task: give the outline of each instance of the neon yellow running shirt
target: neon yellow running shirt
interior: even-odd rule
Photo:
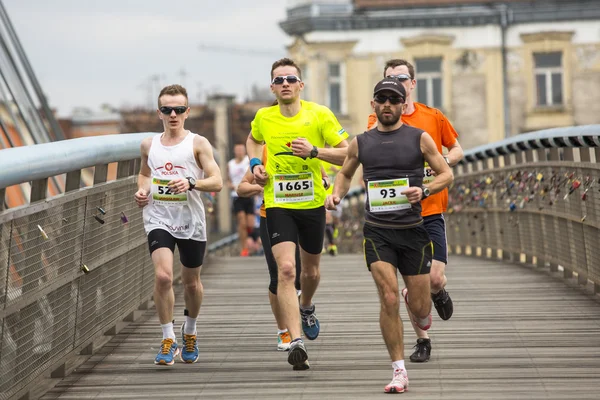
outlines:
[[[349,136],[342,127],[334,115],[327,107],[311,102],[301,100],[301,109],[298,114],[290,118],[284,117],[280,112],[278,105],[262,108],[258,110],[251,125],[253,138],[259,142],[264,141],[267,148],[267,161],[266,170],[270,178],[264,188],[264,199],[266,208],[312,209],[324,206],[325,192],[321,177],[320,160],[294,156],[291,147],[291,142],[298,138],[305,138],[314,146],[321,148],[327,143],[333,148]]]

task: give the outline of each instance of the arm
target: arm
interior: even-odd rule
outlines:
[[[360,164],[358,157],[358,147],[357,140],[355,137],[351,142],[347,149],[347,155],[342,167],[335,180],[334,187],[332,195],[327,196],[325,203],[325,207],[331,210],[335,210],[337,205],[339,204],[341,200],[348,192],[352,178]]]
[[[435,179],[427,186],[432,194],[438,193],[450,185],[453,181],[453,173],[449,166],[438,151],[434,141],[430,135],[425,132],[421,136],[421,150],[425,159],[435,173]]]
[[[248,169],[237,188],[236,192],[237,192],[238,196],[243,197],[251,197],[255,195],[263,194],[263,187],[253,182],[254,182],[254,175]]]
[[[427,132],[423,132],[421,136],[420,143],[421,150],[426,161],[434,172],[435,178],[429,185],[422,185],[430,190],[430,194],[434,194],[440,192],[451,184],[453,180],[453,175],[450,167],[439,152],[433,139]],[[412,205],[421,201],[423,196],[423,191],[421,187],[411,186],[403,192],[403,193]]]
[[[347,154],[348,148],[348,144],[347,140],[344,140],[333,148],[329,148],[325,147],[321,148],[318,148],[318,153],[317,158],[324,161],[337,165],[341,166],[344,162]]]
[[[338,144],[332,148],[323,147],[317,149],[318,151],[316,158],[336,165],[343,165],[347,153],[348,141],[344,139]],[[305,158],[309,158],[314,146],[305,138],[299,138],[292,141],[292,150],[294,155]]]
[[[138,191],[134,195],[135,200],[139,207],[143,207],[149,203],[148,195],[150,191],[151,181],[151,171],[148,165],[148,156],[150,147],[152,142],[152,138],[150,137],[144,139],[141,144],[140,148],[141,156],[141,166],[137,181]]]
[[[456,142],[455,140],[454,144],[449,147],[448,148],[448,152],[446,155],[447,160],[450,167],[454,167],[457,163],[461,161],[464,155],[462,147],[457,140]]]
[[[214,158],[212,146],[206,138],[197,135],[194,139],[194,152],[198,163],[204,171],[205,175],[205,178],[197,181],[194,190],[197,190],[207,192],[220,192],[223,187],[223,183],[220,169]]]
[[[262,152],[263,142],[255,139],[251,131],[246,142],[247,153],[251,161],[251,166],[254,158],[260,159]],[[262,186],[266,184],[268,177],[264,165],[261,164],[254,167],[251,171],[255,177],[256,183]]]

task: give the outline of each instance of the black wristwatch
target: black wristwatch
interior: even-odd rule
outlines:
[[[425,199],[431,195],[430,191],[428,187],[422,186],[422,199]]]
[[[190,191],[194,189],[196,184],[196,180],[192,177],[186,177],[187,180],[189,184],[189,189]]]
[[[312,159],[312,158],[316,158],[318,155],[318,149],[315,145],[312,150],[311,149],[309,157]]]

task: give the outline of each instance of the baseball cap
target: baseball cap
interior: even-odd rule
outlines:
[[[404,86],[400,83],[398,79],[394,78],[384,78],[375,85],[374,92],[374,96],[381,92],[385,91],[389,91],[393,92],[404,99],[406,99],[406,92]]]

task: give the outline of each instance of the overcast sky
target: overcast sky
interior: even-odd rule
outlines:
[[[36,75],[46,93],[51,106],[57,108],[60,116],[71,114],[72,108],[82,106],[98,110],[101,104],[107,103],[116,107],[154,104],[159,88],[167,84],[180,83],[186,85],[192,102],[203,100],[207,93],[217,92],[237,95],[240,102],[248,95],[254,82],[268,87],[270,67],[273,61],[285,55],[285,46],[292,41],[277,24],[285,18],[286,0],[26,0],[1,0],[6,8]]]

